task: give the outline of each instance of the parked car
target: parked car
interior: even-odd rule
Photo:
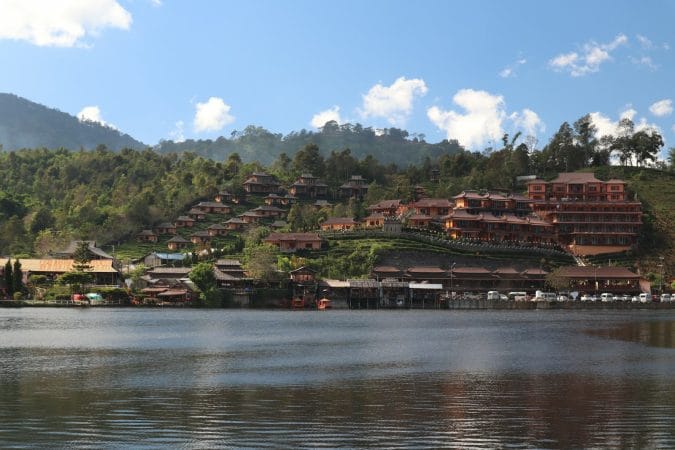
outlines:
[[[662,293],[660,299],[661,302],[671,302],[672,299],[671,294],[666,293]]]
[[[631,302],[636,303],[640,302],[640,300],[638,296],[632,296],[631,301]]]
[[[629,295],[625,294],[622,297],[622,301],[627,302],[631,301],[631,297]]]
[[[643,293],[639,294],[639,299],[641,303],[647,303],[651,301],[651,299],[652,301],[651,294],[646,293]]]
[[[561,302],[566,301],[570,300],[569,299],[566,295],[558,295],[557,300]]]
[[[608,293],[602,293],[600,297],[602,302],[610,302],[614,301],[614,297],[612,294]]]

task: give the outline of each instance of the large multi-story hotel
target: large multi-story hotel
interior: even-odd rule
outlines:
[[[555,226],[556,239],[561,245],[578,246],[605,246],[626,247],[636,244],[642,220],[641,202],[628,199],[624,181],[613,179],[605,182],[597,179],[592,173],[560,173],[557,178],[551,181],[535,180],[528,182],[528,196],[531,200],[531,206],[534,213]]]

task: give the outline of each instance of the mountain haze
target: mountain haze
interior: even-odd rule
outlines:
[[[12,94],[0,93],[0,144],[4,150],[14,150],[22,148],[64,148],[75,150],[82,148],[90,150],[102,144],[113,150],[119,150],[123,148],[144,149],[146,145],[123,133],[113,128],[89,121],[81,121],[72,115],[47,107]]]

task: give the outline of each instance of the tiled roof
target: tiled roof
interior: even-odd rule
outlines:
[[[323,225],[330,225],[351,224],[356,224],[359,222],[356,222],[353,218],[349,217],[334,217],[326,219],[322,224]]]
[[[551,181],[550,183],[603,183],[595,177],[593,173],[564,172],[563,172],[558,174],[557,178]]]
[[[447,199],[431,198],[426,198],[418,201],[414,203],[414,207],[435,207],[450,208],[455,205]]]
[[[591,266],[571,266],[569,267],[561,267],[558,272],[560,276],[572,278],[594,278],[596,277],[607,278],[636,279],[640,276],[623,267],[600,267],[596,268]]]
[[[166,241],[169,243],[189,243],[191,242],[187,240],[181,236],[177,235]]]
[[[30,272],[63,273],[68,272],[73,270],[74,259],[19,259],[21,266],[23,272]],[[111,259],[102,259],[98,260],[92,260],[87,263],[92,269],[85,272],[98,273],[114,273],[119,272],[113,267]],[[6,263],[7,259],[0,258],[0,262],[3,267]],[[12,263],[16,260],[12,258]]]
[[[268,242],[279,241],[320,241],[323,239],[316,233],[272,233],[264,240]]]

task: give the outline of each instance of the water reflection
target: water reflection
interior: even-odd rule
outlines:
[[[523,447],[644,447],[661,448],[675,446],[675,384],[656,380],[606,380],[578,375],[542,376],[511,375],[498,377],[467,374],[453,374],[448,376],[428,375],[342,383],[280,387],[246,386],[200,390],[144,390],[122,389],[102,390],[80,389],[73,385],[59,386],[46,382],[27,383],[20,381],[3,385],[0,395],[0,438],[5,445],[21,445],[29,435],[34,446],[154,446],[167,444],[209,447],[320,447],[411,446],[434,447],[453,446],[491,448],[508,446]]]
[[[589,331],[590,334],[607,338],[640,343],[654,347],[675,348],[675,321],[642,321],[625,323],[615,327],[607,329],[593,330]]]
[[[658,448],[675,447],[675,350],[634,345],[637,341],[657,347],[673,347],[673,322],[660,313],[530,312],[454,312],[289,314],[260,312],[126,311],[23,311],[0,312],[0,447],[204,447],[296,448],[345,447],[579,448],[600,447]]]

